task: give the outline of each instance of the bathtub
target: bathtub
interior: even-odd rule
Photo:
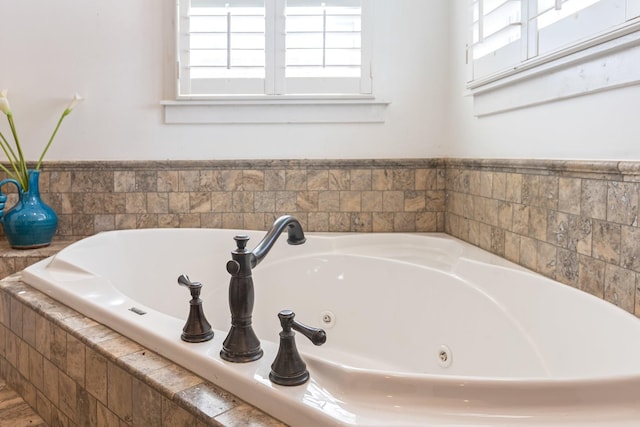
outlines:
[[[609,303],[543,277],[445,234],[308,234],[305,245],[288,246],[284,235],[253,273],[255,288],[254,328],[265,353],[259,361],[239,364],[221,360],[219,353],[230,324],[227,264],[236,234],[249,234],[252,249],[266,233],[259,231],[199,229],[144,229],[101,233],[68,246],[57,254],[22,271],[23,281],[198,374],[292,426],[352,425],[357,426],[640,426],[640,320]],[[312,378],[307,383],[289,388],[269,382],[270,366],[276,356],[280,326],[277,314],[281,309],[292,309],[298,321],[326,330],[327,342],[318,348],[298,333],[296,342]],[[176,283],[182,273],[203,284],[201,296],[207,318],[214,328],[214,340],[195,344],[179,339],[189,311],[189,291]]]

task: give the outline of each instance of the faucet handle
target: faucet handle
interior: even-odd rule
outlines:
[[[186,274],[181,274],[176,281],[181,285],[189,288],[192,298],[189,303],[190,307],[189,314],[181,335],[181,339],[186,342],[195,343],[207,341],[213,338],[214,333],[210,324],[207,320],[204,313],[202,305],[202,301],[199,297],[201,292],[202,286],[201,282],[192,282]]]
[[[323,329],[311,327],[295,320],[295,313],[291,310],[281,310],[278,314],[283,331],[289,331],[292,329],[302,334],[310,340],[314,345],[318,346],[324,344],[326,341],[326,333]]]
[[[192,298],[196,299],[199,298],[202,286],[201,282],[192,282],[186,274],[181,274],[177,280],[179,284],[186,287],[190,290]]]
[[[305,383],[309,378],[309,373],[304,362],[298,352],[295,342],[295,335],[292,329],[301,333],[308,338],[316,345],[321,345],[326,342],[326,334],[324,330],[317,328],[310,327],[294,320],[295,314],[292,310],[281,310],[278,315],[282,328],[282,332],[280,332],[280,344],[277,355],[271,366],[271,371],[269,375],[270,380],[277,384],[285,386],[295,386]]]

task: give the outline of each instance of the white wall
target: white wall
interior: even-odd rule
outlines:
[[[286,125],[163,125],[160,101],[173,97],[173,0],[0,0],[3,35],[0,39],[0,88],[7,88],[27,157],[35,160],[46,141],[59,114],[76,90],[87,99],[66,120],[46,160],[126,160],[273,158],[368,158],[439,157],[449,154],[446,120],[448,96],[447,46],[441,42],[448,32],[449,0],[375,0],[374,90],[376,95],[391,102],[385,124]],[[6,122],[2,117],[0,128],[8,137]]]
[[[452,80],[451,91],[451,144],[447,152],[451,157],[584,159],[609,160],[640,160],[640,86],[634,86],[542,105],[481,118],[473,117],[472,98],[462,96],[465,85],[465,74],[464,53],[467,32],[466,13],[466,0],[456,0],[451,3],[452,34],[451,41]],[[518,92],[514,91],[513,96],[517,98]]]

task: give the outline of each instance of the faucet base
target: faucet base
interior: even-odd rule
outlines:
[[[224,341],[222,350],[220,352],[221,358],[227,361],[239,363],[244,363],[254,361],[260,359],[263,355],[263,351],[260,346],[260,342],[251,326],[232,326],[227,336]]]
[[[230,362],[239,363],[245,363],[254,361],[260,359],[263,355],[263,350],[260,348],[258,352],[246,353],[246,354],[230,352],[224,349],[220,351],[220,357],[225,360]]]

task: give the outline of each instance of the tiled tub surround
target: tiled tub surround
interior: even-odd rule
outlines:
[[[208,425],[221,426],[251,426],[280,427],[281,423],[223,390],[107,328],[55,301],[20,281],[18,273],[0,281],[0,374],[42,418],[48,425],[70,427],[181,426],[196,427]]]
[[[640,229],[638,225],[638,208],[640,184],[640,162],[603,162],[512,160],[451,160],[446,161],[447,187],[446,232],[560,282],[578,288],[608,301],[640,317]]]
[[[208,227],[265,229],[282,213],[294,213],[308,231],[443,231],[559,281],[605,299],[640,317],[640,233],[637,219],[640,194],[640,162],[601,162],[524,160],[426,159],[422,160],[284,161],[77,162],[45,164],[41,186],[43,196],[60,214],[59,244],[105,230],[152,227]],[[201,411],[189,414],[183,409],[224,393],[207,384],[216,392],[187,392],[193,375],[169,363],[179,374],[173,378],[183,387],[179,393],[164,386],[164,380],[150,379],[144,362],[134,374],[129,363],[145,351],[138,348],[128,356],[110,347],[124,338],[108,334],[104,344],[86,332],[103,328],[23,285],[10,280],[2,282],[3,321],[0,342],[2,376],[52,425],[81,425],[86,414],[96,414],[92,425],[136,425],[136,418],[129,418],[119,402],[114,409],[87,390],[88,378],[76,381],[72,359],[59,359],[57,339],[64,335],[69,354],[82,347],[85,365],[98,358],[117,382],[121,376],[136,389],[159,398],[149,412],[161,417],[186,416],[191,424],[205,422]],[[5,251],[2,261],[3,274],[15,272],[30,263],[28,257],[15,258]],[[45,329],[50,335],[49,350],[36,346],[34,334]],[[39,373],[46,367],[55,384],[46,385]],[[74,393],[76,413],[70,416],[73,404],[67,392]],[[186,394],[191,400],[183,406],[178,405]],[[23,322],[10,309],[17,306]],[[228,397],[225,404],[234,405],[234,397]],[[102,396],[108,399],[108,391],[101,390]],[[74,323],[82,319],[90,326]],[[33,262],[43,254],[33,254]],[[140,406],[131,402],[132,410]]]

